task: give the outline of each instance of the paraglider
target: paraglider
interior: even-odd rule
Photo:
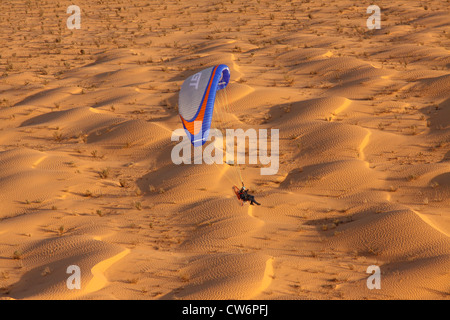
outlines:
[[[261,204],[256,201],[254,196],[248,193],[248,188],[247,190],[243,184],[242,188],[239,189],[237,186],[233,186],[233,189],[239,201],[241,202],[241,206],[246,202],[250,202],[250,205],[255,205],[253,204],[259,205]]]
[[[178,108],[181,121],[185,132],[191,143],[195,147],[202,147],[209,138],[211,130],[211,126],[217,93],[221,90],[226,91],[223,95],[226,102],[224,106],[227,106],[226,90],[224,90],[230,81],[230,71],[227,65],[221,64],[203,70],[187,78],[183,83],[180,91]],[[232,164],[232,165],[242,185],[241,189],[233,185],[233,190],[241,204],[248,202],[252,205],[256,204],[261,205],[255,201],[254,196],[249,194],[244,185],[239,166]],[[220,116],[220,111],[216,111]]]

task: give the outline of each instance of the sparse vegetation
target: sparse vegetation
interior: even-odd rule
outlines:
[[[53,133],[53,137],[55,141],[60,142],[63,140],[63,136],[61,132],[57,131]]]
[[[110,173],[110,169],[109,168],[105,168],[107,169],[104,169],[100,172],[99,173],[100,178],[102,179],[106,179],[108,178]]]
[[[18,260],[22,259],[23,254],[22,251],[18,250],[14,251],[13,255],[13,259],[16,260]]]
[[[128,188],[129,186],[128,182],[126,180],[122,179],[120,179],[119,182],[120,187],[124,188]]]
[[[142,203],[137,201],[138,202],[134,202],[134,207],[138,210],[140,210],[138,211],[142,210]]]

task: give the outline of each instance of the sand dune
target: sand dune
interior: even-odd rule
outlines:
[[[263,256],[259,254],[219,254],[212,257],[204,257],[198,260],[193,261],[190,266],[180,272],[187,273],[183,277],[188,277],[189,283],[182,292],[173,297],[169,296],[165,298],[202,299],[226,299],[231,295],[236,299],[250,299],[262,293],[270,284],[273,274],[272,259]]]
[[[450,113],[449,2],[433,0],[420,3],[398,0],[383,4],[381,29],[369,30],[366,25],[368,4],[345,1],[237,1],[212,3],[202,0],[192,3],[176,1],[77,1],[83,13],[81,30],[67,30],[65,5],[52,0],[44,3],[29,1],[19,6],[13,1],[0,2],[1,51],[0,61],[0,299],[434,299],[450,299]],[[197,164],[174,165],[171,158],[173,130],[183,128],[178,113],[179,90],[185,78],[218,63],[230,66],[230,85],[218,94],[212,127],[252,129],[279,129],[279,171],[274,175],[262,176],[261,165]],[[241,176],[261,206],[240,205],[231,187],[241,185]],[[381,267],[381,290],[369,290],[366,285],[368,265]],[[81,289],[67,289],[67,268],[73,264],[81,269]]]

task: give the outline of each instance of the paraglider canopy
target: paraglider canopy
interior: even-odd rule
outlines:
[[[225,88],[228,84],[230,80],[230,71],[227,65],[223,64],[211,67],[203,70],[187,78],[183,83],[180,91],[178,108],[181,120],[186,133],[195,147],[203,145],[207,140],[209,135],[214,107],[217,91]]]

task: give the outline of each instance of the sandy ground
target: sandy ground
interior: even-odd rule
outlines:
[[[148,1],[76,1],[82,10],[81,30],[69,30],[66,25],[68,1],[3,0],[0,4],[0,280],[0,297],[16,299],[450,299],[450,2],[441,0],[419,1],[380,1],[382,22],[379,31],[366,28],[368,1]],[[240,206],[231,190],[234,168],[227,165],[174,165],[170,159],[172,130],[182,128],[177,109],[179,89],[184,79],[204,68],[221,63],[229,65],[232,77],[228,87],[229,115],[236,128],[280,129],[280,167],[277,175],[261,176],[258,165],[240,166],[244,180],[262,206]],[[81,290],[67,290],[67,266],[78,265],[81,271]],[[381,289],[369,290],[366,285],[368,266],[377,264],[381,271]]]

